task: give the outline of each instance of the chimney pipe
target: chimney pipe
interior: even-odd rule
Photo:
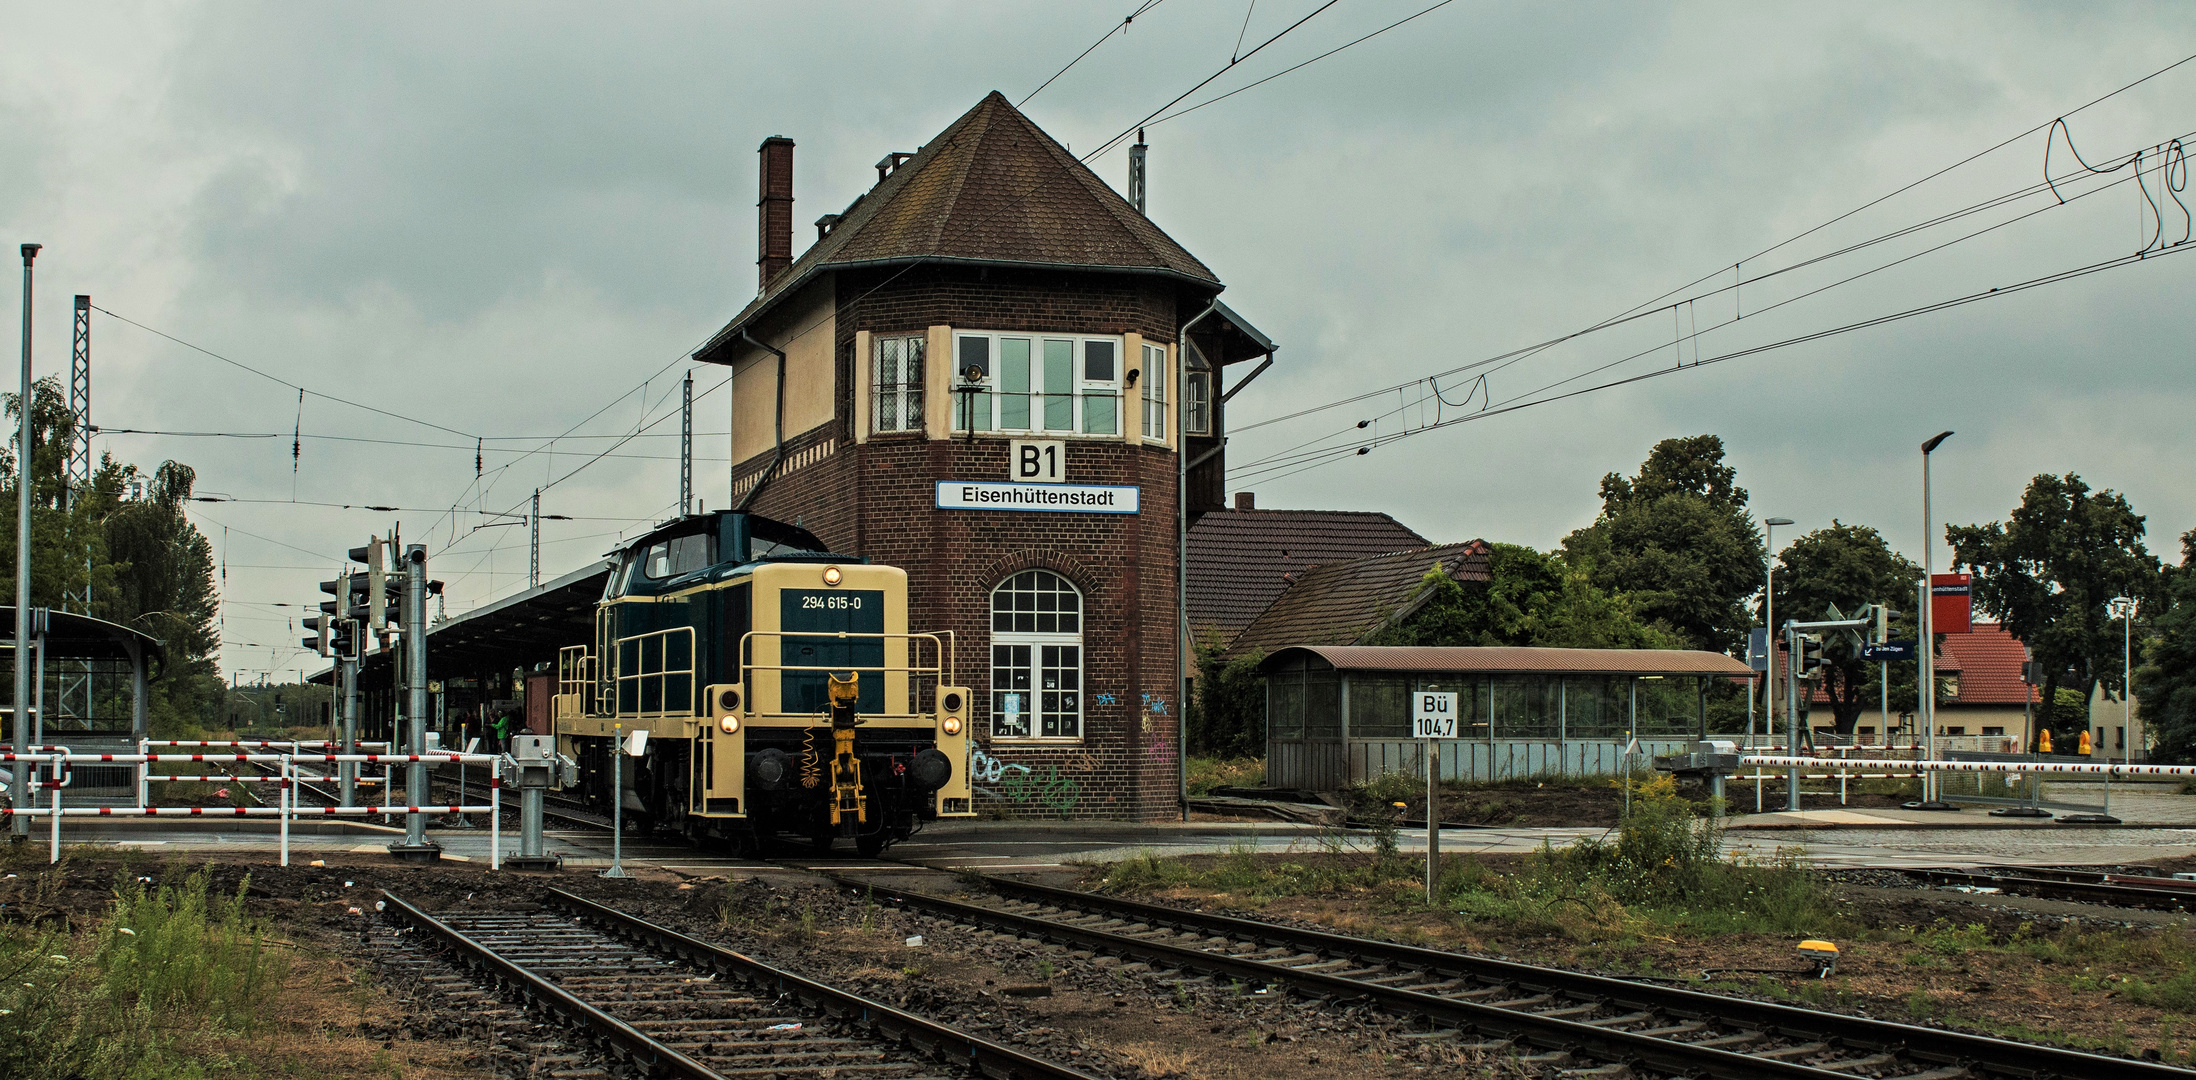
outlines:
[[[767,291],[775,279],[789,267],[792,261],[793,167],[794,142],[782,136],[771,136],[759,146],[760,166],[758,213],[758,259],[759,291]]]
[[[1255,510],[1255,502],[1254,493],[1249,491],[1238,491],[1235,497],[1235,509],[1239,511]]]
[[[1146,154],[1147,150],[1143,129],[1139,128],[1136,143],[1131,146],[1129,153],[1130,170],[1129,189],[1129,201],[1139,214],[1146,214]]]

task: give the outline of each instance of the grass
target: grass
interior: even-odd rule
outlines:
[[[1266,768],[1263,758],[1222,758],[1191,755],[1187,762],[1188,788],[1190,795],[1205,795],[1220,787],[1260,787],[1266,782]]]
[[[1146,853],[1108,866],[1099,888],[1117,893],[1152,893],[1187,887],[1214,891],[1254,907],[1287,897],[1369,895],[1384,910],[1452,913],[1467,921],[1599,941],[1644,935],[1756,933],[1820,935],[1853,930],[1811,875],[1792,863],[1738,863],[1722,857],[1722,831],[1696,805],[1677,797],[1671,779],[1635,780],[1633,814],[1608,837],[1563,848],[1543,846],[1513,872],[1497,873],[1470,856],[1446,860],[1432,907],[1425,901],[1421,859],[1398,855],[1376,828],[1371,852],[1351,852],[1336,842],[1323,856],[1266,857],[1243,845],[1208,863],[1191,863]],[[1387,792],[1377,783],[1361,790],[1367,811],[1378,811]]]
[[[0,929],[0,1074],[25,1080],[89,1076],[152,1080],[209,1075],[224,1057],[208,1047],[224,1037],[251,1034],[281,985],[287,958],[272,954],[265,929],[245,914],[242,888],[233,896],[210,894],[204,871],[158,884],[127,878],[118,883],[111,914],[92,928],[75,930],[14,923]],[[63,879],[59,873],[40,876],[38,889]],[[50,897],[33,896],[34,903],[50,907]]]

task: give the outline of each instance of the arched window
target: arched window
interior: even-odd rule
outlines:
[[[1082,606],[1080,593],[1067,579],[1046,570],[1020,571],[1000,584],[992,593],[992,735],[997,738],[1077,739],[1081,737]]]

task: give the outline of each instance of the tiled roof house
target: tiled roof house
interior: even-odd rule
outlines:
[[[1192,631],[1199,640],[1228,644],[1307,571],[1315,566],[1428,547],[1430,541],[1386,514],[1379,512],[1255,509],[1249,493],[1238,493],[1236,508],[1205,514],[1188,534],[1188,613]]]
[[[1319,565],[1304,572],[1237,637],[1228,654],[1233,657],[1272,652],[1291,645],[1356,645],[1376,631],[1408,615],[1425,598],[1418,596],[1421,580],[1437,564],[1451,577],[1460,581],[1489,581],[1488,547],[1484,541],[1476,540]]]

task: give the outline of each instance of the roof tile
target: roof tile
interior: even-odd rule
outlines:
[[[1216,631],[1224,640],[1236,636],[1289,587],[1292,578],[1317,565],[1427,547],[1430,541],[1386,514],[1370,511],[1274,510],[1219,510],[1203,515],[1188,533],[1188,613],[1192,629],[1201,636]]]
[[[1423,576],[1438,562],[1453,579],[1472,581],[1490,580],[1486,542],[1476,540],[1464,543],[1436,546],[1317,566],[1305,572],[1240,634],[1229,650],[1236,657],[1255,650],[1269,652],[1292,645],[1343,645],[1357,642],[1409,605]]]

